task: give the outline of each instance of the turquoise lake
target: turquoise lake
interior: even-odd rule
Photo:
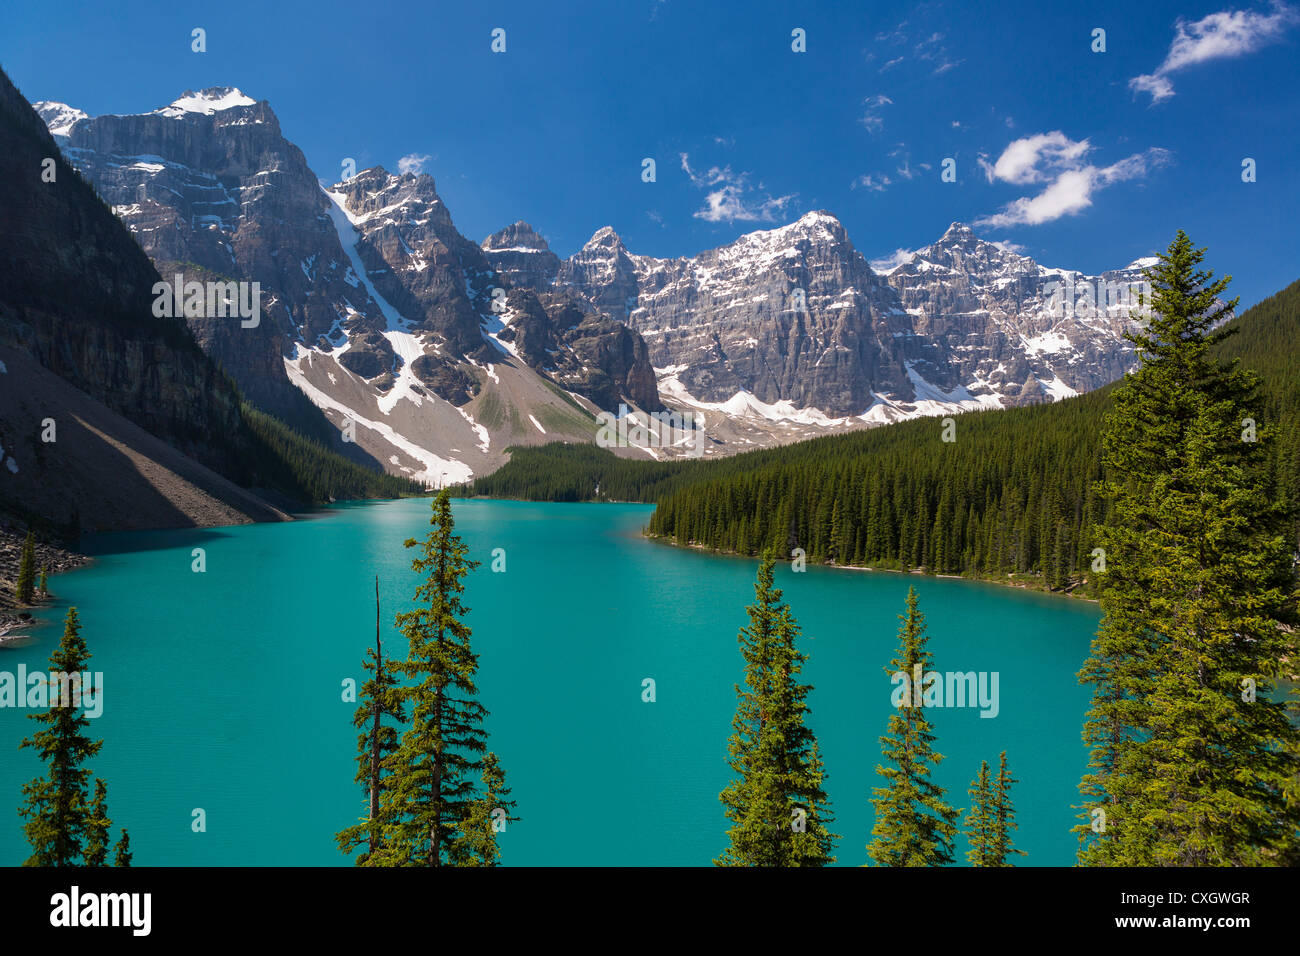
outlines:
[[[90,768],[107,781],[110,816],[129,829],[136,865],[345,865],[333,835],[361,816],[364,796],[355,782],[354,704],[342,701],[342,681],[363,676],[361,660],[374,635],[373,575],[378,572],[386,652],[405,650],[392,616],[409,607],[417,581],[402,541],[427,532],[428,500],[341,504],[286,524],[106,535],[86,541],[96,560],[87,568],[50,579],[58,600],[27,644],[0,650],[0,671],[47,669],[67,605],[77,606],[95,670],[105,676],[105,704],[91,731],[106,742]],[[736,635],[752,597],[756,562],[678,549],[642,538],[650,506],[455,501],[457,528],[482,566],[467,577],[466,594],[491,742],[507,772],[521,819],[500,836],[506,865],[707,865],[724,848],[726,825],[718,795],[731,774],[724,758],[742,665]],[[814,568],[797,573],[779,565],[776,579],[803,630],[813,727],[823,748],[840,865],[862,865],[873,820],[870,798],[894,685],[886,674],[908,585],[917,588],[937,671],[998,672],[999,713],[984,719],[976,706],[931,711],[943,763],[936,778],[962,809],[980,761],[1008,751],[1024,865],[1072,865],[1077,784],[1087,759],[1079,731],[1089,695],[1075,680],[1100,615],[1094,604],[985,584],[924,576]],[[22,784],[44,771],[32,752],[16,747],[36,726],[22,709],[0,708],[0,794],[16,808]],[[18,865],[29,852],[13,809],[0,818],[0,865]],[[190,570],[195,547],[206,549],[206,572]],[[642,701],[642,679],[655,680],[656,702]],[[206,812],[206,833],[190,828],[195,807]],[[490,570],[496,548],[505,549],[505,573]]]

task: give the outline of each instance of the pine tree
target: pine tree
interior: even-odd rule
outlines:
[[[898,696],[897,713],[890,715],[887,734],[880,738],[887,765],[877,765],[877,773],[885,778],[886,786],[874,788],[875,824],[872,831],[874,838],[867,846],[868,857],[879,866],[941,866],[953,862],[952,840],[957,830],[958,811],[944,801],[945,790],[930,779],[933,768],[944,758],[932,748],[935,736],[924,711],[923,688],[926,679],[914,680],[914,675],[928,673],[933,662],[927,648],[924,617],[919,610],[915,589],[909,586],[905,615],[900,615],[899,649],[886,672],[903,682],[894,694]]]
[[[470,810],[461,823],[454,847],[454,858],[460,866],[499,866],[500,851],[496,834],[504,831],[509,822],[517,822],[518,818],[509,815],[516,802],[509,799],[510,788],[506,786],[505,773],[494,753],[488,752],[482,760],[482,773],[483,795],[472,803]]]
[[[392,723],[385,723],[385,718],[400,723],[405,721],[405,709],[398,696],[397,680],[385,667],[381,642],[378,579],[376,574],[375,581],[376,627],[374,648],[368,648],[363,666],[372,676],[362,685],[358,708],[354,714],[353,725],[363,731],[358,737],[358,749],[356,782],[361,784],[367,796],[367,814],[359,823],[347,828],[335,836],[343,854],[350,855],[364,845],[364,851],[356,858],[356,866],[368,866],[382,844],[385,818],[383,796],[386,783],[385,762],[398,747],[398,730]]]
[[[34,597],[35,575],[35,541],[34,534],[29,531],[26,536],[22,549],[15,591],[15,595],[19,604],[28,605],[33,603]]]
[[[414,593],[418,608],[398,615],[396,622],[406,637],[409,649],[407,659],[393,664],[391,669],[416,683],[396,690],[396,701],[410,707],[410,726],[386,762],[391,772],[380,801],[384,822],[384,844],[371,860],[378,865],[439,866],[454,863],[454,843],[477,798],[475,775],[482,770],[480,756],[485,750],[485,708],[478,702],[475,681],[478,659],[470,647],[470,629],[464,624],[463,577],[479,563],[466,558],[468,548],[455,533],[448,494],[445,489],[432,500],[431,529],[411,567],[427,577]],[[421,544],[412,538],[404,543],[409,548]]]
[[[108,815],[106,799],[106,785],[102,779],[96,779],[93,800],[86,821],[86,842],[84,855],[85,865],[91,867],[101,867],[107,865],[107,860],[112,822]]]
[[[1014,810],[1009,794],[1011,785],[1020,782],[1010,776],[1007,762],[1006,751],[1001,751],[999,771],[994,784],[993,795],[993,803],[994,837],[992,846],[994,862],[990,865],[1009,867],[1014,865],[1007,860],[1013,855],[1025,856],[1025,852],[1012,846],[1011,831],[1019,829],[1014,820]]]
[[[981,761],[978,775],[968,792],[972,800],[972,805],[965,822],[967,839],[970,846],[967,857],[972,866],[993,866],[995,857],[994,845],[996,820],[995,799],[989,777],[988,761]]]
[[[795,647],[800,630],[774,581],[775,553],[769,549],[761,561],[755,585],[755,602],[746,608],[751,623],[737,634],[744,661],[745,686],[735,685],[738,700],[729,747],[729,765],[738,776],[719,795],[729,822],[729,846],[714,862],[721,866],[819,866],[831,863],[834,835],[826,828],[833,820],[824,788],[824,769],[816,737],[805,724],[811,687],[797,681],[806,656]]]
[[[132,854],[129,847],[129,837],[126,829],[122,828],[120,839],[116,846],[114,864],[115,867],[130,867],[132,860]]]
[[[1103,621],[1079,680],[1094,687],[1083,736],[1091,748],[1090,771],[1081,782],[1080,862],[1095,865],[1264,865],[1277,862],[1296,841],[1300,804],[1295,798],[1298,732],[1272,691],[1286,659],[1295,657],[1296,587],[1290,541],[1294,515],[1270,494],[1266,463],[1275,430],[1263,417],[1255,376],[1216,358],[1210,350],[1234,331],[1216,328],[1237,303],[1220,300],[1228,281],[1199,268],[1204,256],[1181,231],[1147,276],[1153,287],[1152,320],[1131,336],[1142,363],[1117,391],[1102,440],[1107,473],[1097,490],[1111,508],[1097,535],[1106,556],[1106,572],[1100,575]],[[1258,418],[1256,435],[1245,426]]]
[[[43,567],[39,577],[39,588],[42,598],[48,598],[48,576],[49,570],[48,565]]]
[[[78,694],[72,693],[74,683],[79,690],[79,675],[74,682],[71,676],[83,673],[91,656],[82,637],[76,607],[68,609],[62,641],[50,656],[50,671],[58,675],[69,675],[66,682],[51,682],[49,711],[29,715],[43,727],[21,742],[19,748],[32,747],[49,767],[48,778],[38,778],[21,788],[25,799],[18,812],[25,820],[23,828],[34,853],[23,865],[40,866],[75,866],[81,857],[90,827],[87,789],[90,771],[81,765],[99,752],[103,744],[88,737],[89,722]]]

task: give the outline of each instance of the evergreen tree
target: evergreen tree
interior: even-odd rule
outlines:
[[[42,598],[48,598],[48,576],[49,570],[48,565],[42,568],[39,578],[39,588]]]
[[[361,784],[367,796],[367,814],[361,821],[337,834],[336,839],[345,854],[350,855],[364,845],[364,851],[357,857],[356,866],[368,865],[382,843],[385,818],[382,796],[387,782],[384,772],[386,760],[398,747],[398,730],[392,723],[385,723],[385,718],[400,723],[405,721],[405,709],[398,697],[397,680],[385,667],[381,643],[378,580],[375,576],[376,623],[375,646],[368,649],[363,666],[372,676],[362,685],[358,707],[352,722],[359,729],[356,783]]]
[[[751,623],[737,634],[744,661],[744,686],[736,685],[738,701],[729,746],[729,765],[738,776],[719,795],[729,822],[729,846],[714,862],[722,866],[819,866],[831,863],[834,835],[826,828],[833,820],[823,787],[824,771],[817,740],[805,723],[810,686],[797,681],[806,656],[795,647],[800,630],[774,581],[775,553],[769,549],[761,561],[755,586],[756,601],[746,609]]]
[[[23,828],[34,853],[23,865],[40,866],[75,866],[81,857],[87,837],[91,835],[87,789],[90,771],[81,765],[100,751],[103,743],[86,735],[89,725],[79,694],[73,692],[74,683],[79,691],[79,677],[91,656],[80,633],[79,620],[74,606],[68,610],[61,642],[50,656],[50,671],[58,675],[68,675],[68,681],[51,683],[49,711],[29,715],[43,727],[21,742],[19,748],[32,747],[48,766],[48,777],[35,779],[21,789],[25,799],[18,812],[25,820]]]
[[[132,860],[132,854],[129,847],[129,838],[127,830],[124,827],[121,831],[120,839],[116,846],[114,864],[115,867],[130,867]]]
[[[1079,826],[1081,863],[1101,865],[1263,865],[1276,862],[1295,844],[1300,808],[1296,795],[1298,732],[1272,691],[1286,660],[1295,658],[1296,584],[1292,563],[1293,514],[1272,493],[1267,464],[1276,428],[1262,415],[1257,376],[1214,356],[1212,349],[1234,331],[1217,327],[1236,305],[1220,299],[1228,281],[1200,268],[1204,255],[1181,231],[1147,276],[1153,287],[1152,320],[1129,338],[1137,348],[1141,366],[1117,389],[1102,439],[1106,474],[1097,491],[1112,507],[1097,537],[1106,554],[1106,572],[1100,575],[1103,620],[1079,679],[1094,688],[1083,736],[1091,748],[1090,771],[1080,783],[1085,822]]]
[[[1014,820],[1014,810],[1009,794],[1011,785],[1019,781],[1010,776],[1007,762],[1006,751],[1001,751],[999,771],[994,784],[993,793],[993,816],[994,824],[992,849],[994,862],[990,865],[1009,867],[1014,865],[1007,860],[1013,855],[1025,856],[1025,852],[1012,846],[1011,831],[1019,829]]]
[[[942,866],[953,861],[952,841],[957,829],[958,811],[944,801],[945,791],[931,780],[932,769],[944,758],[932,748],[935,736],[924,711],[923,688],[926,679],[914,680],[914,675],[929,673],[932,662],[927,646],[924,617],[919,610],[915,589],[909,586],[905,615],[900,615],[899,649],[886,673],[903,676],[896,713],[890,716],[887,734],[880,738],[887,765],[877,765],[877,773],[885,778],[886,786],[874,789],[875,822],[872,841],[866,846],[869,858],[879,866]]]
[[[386,762],[391,771],[381,797],[381,812],[384,816],[384,844],[371,860],[379,865],[440,866],[455,863],[455,841],[477,797],[475,777],[480,771],[487,733],[482,725],[488,711],[478,702],[475,681],[478,659],[470,647],[470,629],[464,624],[463,577],[479,563],[468,559],[466,544],[455,534],[448,493],[445,489],[432,500],[431,529],[411,567],[427,576],[414,593],[418,608],[397,615],[397,625],[407,636],[408,658],[393,664],[393,669],[415,683],[395,690],[396,701],[410,707],[411,724]],[[414,538],[404,542],[408,548],[420,545]]]
[[[965,822],[967,839],[970,847],[967,857],[972,866],[993,866],[995,857],[994,847],[996,819],[995,798],[990,780],[988,762],[983,760],[977,776],[968,792],[972,800],[972,805]]]
[[[35,543],[34,534],[29,531],[26,536],[21,552],[19,568],[15,591],[16,598],[19,604],[28,605],[33,603],[34,597],[35,575]]]
[[[454,847],[454,857],[460,866],[497,866],[500,855],[496,834],[504,831],[508,822],[517,822],[518,818],[509,815],[516,802],[509,799],[510,790],[505,781],[505,773],[494,753],[488,752],[482,760],[482,773],[483,795],[472,803],[469,811],[461,823]]]
[[[108,815],[106,800],[106,787],[103,779],[96,779],[93,800],[86,821],[86,842],[84,855],[85,865],[91,867],[101,867],[107,865],[107,860],[112,822]]]

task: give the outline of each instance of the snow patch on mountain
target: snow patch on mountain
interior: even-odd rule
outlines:
[[[320,408],[335,411],[360,427],[375,431],[389,443],[425,466],[423,470],[410,476],[418,481],[435,482],[445,473],[450,481],[466,482],[474,475],[468,465],[456,460],[442,457],[406,438],[388,423],[365,418],[353,409],[314,386],[308,379],[302,365],[312,361],[313,351],[296,342],[293,356],[285,358],[286,371],[292,381]]]
[[[73,125],[80,120],[91,118],[87,113],[63,103],[52,101],[40,101],[33,104],[34,109],[45,123],[51,134],[57,138],[68,136]]]
[[[256,105],[256,101],[232,87],[215,87],[196,92],[188,91],[168,106],[153,112],[173,118],[180,118],[190,113],[208,115],[235,107]]]

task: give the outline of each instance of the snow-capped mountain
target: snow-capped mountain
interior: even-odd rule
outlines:
[[[779,228],[748,233],[730,244],[689,258],[660,259],[631,253],[611,227],[602,228],[570,259],[558,262],[527,224],[519,224],[484,243],[490,261],[532,287],[570,290],[640,332],[649,347],[661,394],[670,404],[721,412],[729,417],[817,428],[842,428],[976,408],[993,408],[1059,399],[1118,379],[1131,362],[1131,349],[1122,337],[1146,260],[1097,276],[1045,267],[998,244],[977,238],[968,226],[955,222],[935,244],[915,252],[885,274],[876,273],[853,245],[838,219],[820,210]]]
[[[715,455],[924,415],[1059,399],[1117,379],[1133,360],[1123,335],[1142,261],[1099,276],[1046,267],[956,223],[937,241],[884,272],[873,269],[832,214],[821,210],[694,256],[663,259],[633,253],[608,225],[567,260],[556,255],[536,228],[520,221],[476,244],[459,233],[432,177],[371,168],[333,185],[318,181],[299,149],[283,137],[271,106],[228,86],[186,93],[167,106],[142,114],[93,117],[62,103],[35,104],[68,157],[112,205],[165,276],[260,283],[261,319],[255,326],[208,315],[187,317],[198,338],[254,402],[363,459],[426,481],[462,480],[502,464],[507,446],[556,440],[592,441],[601,410],[691,410],[709,435],[705,454]]]
[[[271,107],[229,87],[186,93],[167,107],[144,114],[90,117],[61,103],[35,104],[42,118],[58,129],[65,154],[107,199],[165,276],[260,283],[261,319],[253,328],[223,317],[187,317],[206,351],[218,358],[251,400],[308,431],[323,413],[336,444],[393,471],[435,483],[467,479],[502,464],[507,446],[561,439],[591,441],[598,427],[593,414],[623,402],[653,410],[660,406],[645,345],[637,334],[560,293],[534,294],[497,275],[477,244],[459,235],[431,177],[369,169],[335,185],[321,185],[296,146],[284,139]]]

